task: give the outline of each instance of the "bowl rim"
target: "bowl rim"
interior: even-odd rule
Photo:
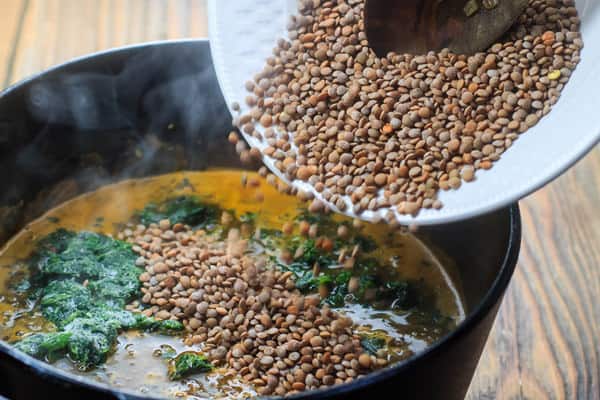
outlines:
[[[598,87],[598,82],[592,59],[598,63],[600,53],[591,46],[599,36],[595,30],[589,28],[596,25],[593,17],[598,2],[593,0],[577,0],[576,5],[582,21],[581,32],[585,46],[581,49],[580,60],[569,81],[561,92],[557,103],[553,105],[550,113],[540,118],[539,122],[518,139],[518,145],[510,145],[501,155],[503,162],[495,163],[490,170],[478,169],[476,181],[461,184],[461,191],[440,190],[437,197],[445,205],[440,209],[423,209],[415,216],[395,213],[397,221],[406,225],[428,226],[461,221],[503,208],[537,191],[563,174],[577,163],[600,142],[600,126],[596,123],[598,118],[584,118],[595,113],[598,104],[596,95],[586,92],[582,99],[572,94],[579,87]],[[208,0],[208,36],[213,42],[211,48],[216,71],[228,108],[237,101],[241,108],[240,115],[248,113],[250,109],[244,102],[247,92],[244,86],[245,79],[253,76],[265,66],[263,60],[270,56],[272,47],[278,37],[289,38],[286,22],[290,16],[298,14],[296,1],[264,0],[263,8],[251,6],[253,2],[249,0],[239,0],[233,6],[218,0]],[[297,179],[289,179],[273,165],[273,158],[265,155],[262,160],[281,179],[313,194],[319,199],[335,207],[323,198],[310,184]],[[583,112],[576,119],[579,124],[560,124],[569,117],[561,119],[565,114],[564,109]],[[241,135],[253,146],[263,150],[265,144],[242,131]],[[359,217],[364,220],[372,220],[377,215],[383,217],[385,213],[366,210]],[[273,23],[261,30],[250,28],[269,18]],[[257,56],[244,63],[247,47],[252,47]],[[356,217],[349,203],[344,211],[336,210],[350,217]],[[239,23],[232,27],[228,22],[240,16],[244,16]],[[235,39],[251,31],[256,34],[248,34],[243,42]],[[258,123],[253,125],[260,133],[265,129]],[[542,156],[538,169],[532,162]],[[569,144],[561,142],[559,138],[569,138]],[[568,135],[572,131],[578,131],[577,135]]]
[[[393,366],[371,373],[361,379],[345,384],[337,385],[330,388],[318,389],[289,396],[289,399],[313,398],[317,399],[332,396],[341,396],[388,379],[408,369],[413,365],[435,355],[442,349],[454,343],[489,314],[497,303],[501,301],[515,270],[521,246],[521,220],[519,206],[516,202],[503,209],[508,210],[509,228],[506,251],[500,269],[490,287],[477,306],[468,312],[466,318],[453,330],[421,352],[406,359]],[[90,379],[67,372],[19,351],[7,343],[0,340],[0,352],[8,356],[40,377],[56,383],[67,385],[75,385],[119,398],[138,399],[161,399],[161,397],[145,396],[131,389],[118,389]],[[105,57],[111,57],[117,54],[125,54],[132,51],[178,45],[194,45],[207,46],[207,56],[211,56],[208,48],[210,44],[207,38],[194,39],[164,40],[128,45],[92,53],[66,61],[15,83],[0,92],[0,102],[9,95],[34,81],[59,72],[66,68]],[[461,222],[468,223],[469,219]]]

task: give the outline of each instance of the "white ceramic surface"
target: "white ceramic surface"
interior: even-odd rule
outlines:
[[[440,191],[439,198],[445,204],[441,210],[424,210],[416,217],[396,215],[401,223],[426,225],[444,223],[464,219],[488,212],[518,200],[541,187],[562,173],[590,150],[600,140],[600,0],[577,0],[576,5],[581,17],[584,46],[581,62],[551,113],[542,119],[539,124],[522,135],[489,171],[478,171],[476,181],[464,185],[457,191]],[[221,87],[228,105],[236,101],[242,106],[242,111],[247,111],[244,101],[247,94],[243,84],[262,69],[266,58],[271,55],[278,38],[287,36],[286,23],[290,14],[296,12],[296,0],[209,0],[209,34],[213,58]],[[294,185],[313,190],[307,183],[295,181]],[[260,147],[260,143],[251,137],[246,137],[250,144]],[[364,219],[373,219],[373,213],[365,212],[360,217]],[[273,167],[270,159],[264,159],[266,166]]]

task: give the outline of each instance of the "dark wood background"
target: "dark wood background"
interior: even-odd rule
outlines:
[[[596,147],[585,159],[559,179],[521,202],[524,226],[522,255],[513,281],[505,298],[470,390],[469,399],[600,399],[600,211],[600,148]],[[87,53],[138,42],[206,36],[206,9],[204,0],[0,0],[0,86],[4,87],[52,65]]]

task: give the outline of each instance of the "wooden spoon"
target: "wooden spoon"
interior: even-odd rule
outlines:
[[[388,52],[422,54],[432,50],[447,48],[456,53],[463,54],[471,54],[486,49],[508,30],[525,9],[529,0],[366,0],[365,9],[365,27],[369,44],[379,56],[385,56]]]

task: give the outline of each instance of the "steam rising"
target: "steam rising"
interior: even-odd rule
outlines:
[[[218,85],[206,42],[181,42],[119,50],[56,69],[5,95],[4,102],[10,105],[0,104],[0,140],[0,154],[9,154],[1,163],[8,169],[8,187],[13,189],[0,194],[0,214],[6,217],[0,236],[2,241],[21,224],[38,216],[49,208],[76,195],[116,181],[188,169],[203,169],[209,166],[237,166],[237,157],[226,141],[227,132],[231,125],[231,119]],[[17,125],[25,129],[8,130]]]

